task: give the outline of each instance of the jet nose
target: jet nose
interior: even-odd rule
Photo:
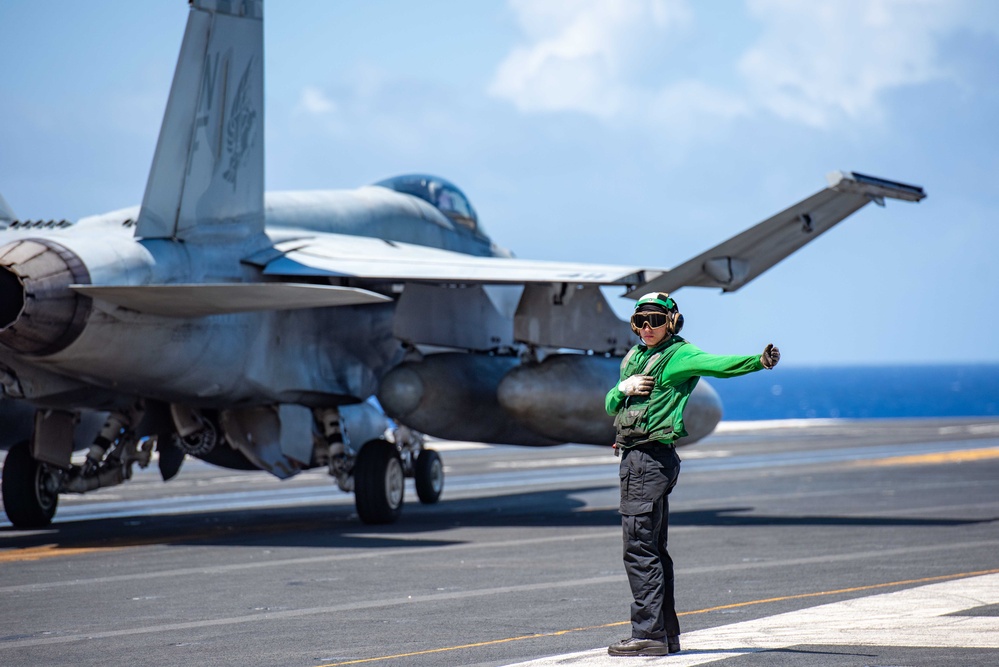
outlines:
[[[23,239],[0,248],[0,344],[20,353],[35,355],[46,355],[60,351],[76,340],[85,326],[91,307],[92,300],[69,289],[70,284],[89,284],[91,280],[85,265],[73,252],[50,240],[36,239]]]

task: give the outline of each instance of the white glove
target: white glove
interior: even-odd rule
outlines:
[[[650,393],[654,385],[654,377],[647,375],[633,375],[620,382],[617,389],[628,396],[642,395],[646,395]]]
[[[778,348],[772,344],[768,344],[760,358],[763,366],[768,370],[776,366],[780,359],[780,352]]]

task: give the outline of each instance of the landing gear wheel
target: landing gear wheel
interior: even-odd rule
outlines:
[[[60,482],[58,471],[46,464],[31,458],[28,441],[23,441],[10,448],[4,463],[1,484],[5,512],[13,525],[20,529],[42,528],[50,524],[56,512]]]
[[[422,504],[433,504],[438,502],[444,486],[444,472],[441,458],[435,450],[423,449],[417,460],[415,470],[415,483],[418,496]]]
[[[399,517],[403,505],[405,485],[403,468],[400,457],[395,445],[384,440],[373,440],[364,445],[358,454],[353,473],[355,486],[355,504],[359,517],[364,524],[387,524],[395,522]]]

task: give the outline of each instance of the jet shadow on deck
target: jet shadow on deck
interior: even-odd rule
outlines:
[[[613,491],[613,487],[597,486],[588,488],[511,494],[471,499],[444,500],[430,507],[413,503],[407,510],[407,523],[384,526],[358,526],[352,506],[315,504],[306,506],[245,509],[58,522],[41,531],[21,532],[9,527],[0,529],[0,549],[18,549],[55,544],[57,549],[94,547],[115,548],[165,544],[174,545],[289,547],[341,549],[434,547],[465,543],[465,539],[448,540],[440,534],[466,527],[542,527],[552,529],[620,526],[620,518],[616,508],[591,508],[579,497],[587,493]],[[751,505],[670,512],[671,526],[734,527],[827,527],[844,526],[878,528],[956,526],[994,522],[997,518],[977,519],[860,516],[780,515],[753,514]]]

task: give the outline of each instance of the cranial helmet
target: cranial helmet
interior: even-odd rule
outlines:
[[[677,334],[682,329],[684,322],[683,316],[678,310],[676,302],[668,293],[662,292],[647,293],[639,298],[635,306],[634,313],[631,320],[631,328],[636,335],[640,335],[640,327],[635,326],[635,315],[641,313],[662,313],[666,315],[669,335]]]

